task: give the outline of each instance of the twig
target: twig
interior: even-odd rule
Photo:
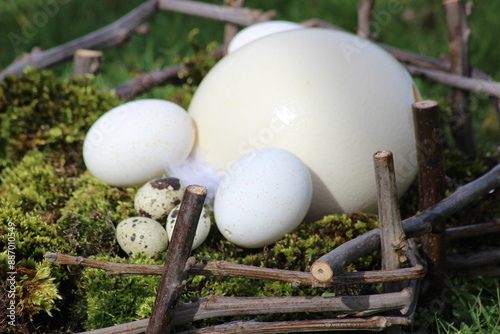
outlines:
[[[200,329],[191,330],[178,333],[176,334],[198,334],[221,333],[241,334],[248,333],[273,333],[306,332],[321,332],[325,331],[329,332],[333,331],[362,330],[379,331],[394,325],[409,325],[408,319],[403,317],[393,317],[375,316],[366,319],[358,318],[331,319],[311,320],[286,321],[280,322],[259,322],[254,320],[248,321],[240,321],[232,322]]]
[[[345,273],[335,276],[331,281],[323,283],[319,282],[308,272],[294,271],[266,268],[239,264],[223,261],[210,261],[205,264],[197,264],[192,266],[187,273],[191,275],[218,276],[235,277],[253,279],[263,279],[272,280],[290,283],[297,287],[301,285],[310,286],[315,288],[336,285],[361,284],[369,284],[396,281],[419,279],[425,275],[421,265],[415,265],[414,267],[391,270],[362,271],[350,273]],[[160,275],[163,269],[163,265],[146,265],[117,263],[94,260],[81,257],[76,257],[60,253],[47,253],[44,257],[47,261],[63,265],[79,265],[106,270],[108,275],[118,275],[122,276],[139,275]]]
[[[358,19],[358,24],[357,35],[361,37],[370,39],[371,37],[370,25],[372,18],[372,11],[376,0],[362,0],[357,3],[357,7],[358,13],[357,17]]]
[[[439,107],[437,102],[427,100],[414,103],[412,107],[415,131],[415,135],[417,150],[418,174],[419,202],[419,208],[422,212],[442,200],[445,196],[446,185],[445,182],[444,159],[441,143],[443,137],[439,117]],[[434,232],[422,236],[423,249],[428,260],[429,268],[429,278],[434,291],[442,291],[446,267],[445,244],[445,223],[442,219],[438,224],[434,224]]]
[[[474,92],[486,94],[495,97],[500,98],[500,83],[477,79],[463,77],[463,76],[441,72],[411,65],[405,65],[406,69],[414,76],[422,77],[426,79],[453,87]]]
[[[262,314],[308,312],[337,312],[343,314],[351,314],[357,316],[363,316],[367,314],[392,310],[399,310],[403,315],[407,311],[411,298],[411,290],[405,289],[400,292],[359,296],[323,297],[319,296],[295,297],[229,297],[211,296],[200,298],[196,303],[181,303],[177,306],[173,320],[173,325],[178,325],[208,318],[228,316],[257,315]],[[147,325],[147,319],[134,322],[87,332],[85,334],[130,333],[124,330],[132,327],[136,334]]]
[[[407,238],[417,237],[432,231],[434,225],[458,211],[475,200],[485,195],[490,191],[500,186],[500,163],[487,173],[473,181],[460,187],[451,195],[430,208],[415,216],[409,218],[403,221],[403,229],[406,234]],[[380,236],[379,229],[375,229],[343,244],[316,260],[328,263],[335,275],[341,274],[344,268],[359,258],[368,255],[380,248]]]
[[[103,59],[103,53],[100,51],[91,50],[83,49],[79,49],[75,51],[73,65],[73,69],[72,76],[75,77],[81,76],[85,77],[86,74],[95,74],[98,72],[101,63]]]
[[[194,239],[198,223],[200,217],[207,192],[207,188],[197,185],[189,185],[184,194],[166,258],[161,280],[151,317],[146,334],[158,334],[169,333],[172,326],[172,321],[174,314],[174,310],[184,287],[188,269],[196,262],[194,258],[188,259]]]
[[[470,69],[468,53],[468,48],[470,32],[470,28],[467,22],[467,17],[464,4],[461,0],[448,0],[443,3],[445,10],[449,44],[451,73],[466,77],[470,77]],[[473,137],[472,124],[469,107],[469,92],[462,90],[452,89],[452,110],[453,116],[451,120],[452,128],[452,133],[458,148],[467,154],[473,155],[475,151],[475,147]]]
[[[448,228],[446,231],[447,239],[450,240],[462,239],[467,238],[487,235],[493,233],[500,233],[500,219],[495,219],[494,221],[490,222],[464,226]]]
[[[238,33],[239,29],[238,25],[233,24],[228,22],[225,26],[224,33],[224,50],[226,54],[227,52],[227,48],[230,42],[237,33]],[[235,8],[239,8],[243,7],[244,0],[224,0],[224,5],[226,6]]]
[[[466,269],[486,266],[500,264],[500,248],[496,248],[467,255],[452,254],[447,256],[448,263],[448,267],[454,269]]]
[[[180,13],[204,17],[215,20],[242,26],[247,26],[255,23],[270,20],[277,14],[274,10],[266,12],[246,8],[226,7],[193,1],[185,0],[158,0],[158,8],[162,10],[173,11]]]
[[[382,269],[396,269],[401,267],[401,263],[406,262],[408,258],[403,254],[409,249],[405,239],[405,235],[402,228],[396,179],[392,152],[388,151],[377,151],[373,157],[377,190],[379,221],[381,236]],[[384,292],[398,291],[396,290],[402,287],[395,282],[384,283],[383,288]]]
[[[157,86],[164,85],[171,82],[175,82],[179,80],[178,75],[179,72],[186,69],[186,66],[182,65],[178,65],[162,69],[162,70],[149,73],[142,73],[138,75],[133,79],[123,83],[112,89],[119,98],[126,100],[130,100],[139,95]]]
[[[139,74],[133,79],[119,85],[112,89],[117,96],[125,100],[130,100],[143,93],[152,89],[152,88],[170,83],[176,84],[181,82],[178,76],[179,72],[187,69],[186,65],[179,65],[175,66],[169,67],[158,71],[147,73],[143,73]],[[221,47],[213,53],[213,57],[218,60],[218,59],[222,58],[224,51]]]
[[[0,73],[0,82],[6,75],[14,73],[20,75],[25,67],[29,66],[33,66],[38,69],[46,68],[66,60],[72,57],[77,49],[102,49],[119,44],[126,40],[131,32],[156,11],[156,0],[149,0],[118,20],[107,26],[94,32],[64,44],[42,52],[32,53],[25,59],[15,62]]]

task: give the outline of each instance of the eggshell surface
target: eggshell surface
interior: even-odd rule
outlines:
[[[247,154],[232,165],[224,176],[215,196],[214,209],[215,220],[218,228],[224,237],[230,241],[242,247],[251,248],[259,248],[275,242],[294,230],[301,223],[309,208],[312,197],[312,186],[311,177],[307,168],[295,155],[285,150],[277,148],[265,148]]]
[[[355,211],[376,212],[377,208],[375,179],[372,156],[378,150],[391,150],[394,155],[398,190],[401,195],[412,182],[416,173],[415,145],[411,105],[419,96],[410,75],[393,57],[375,44],[351,34],[323,29],[304,28],[275,34],[258,39],[222,59],[206,76],[197,90],[188,110],[197,126],[197,145],[205,160],[222,170],[227,170],[235,161],[252,151],[266,147],[278,147],[292,152],[306,164],[311,173],[314,191],[309,217],[314,220],[333,213],[350,213]]]
[[[90,173],[102,181],[114,186],[136,186],[163,175],[165,162],[186,159],[192,148],[195,137],[195,130],[191,119],[182,107],[168,101],[152,99],[147,99],[129,102],[119,106],[107,112],[96,121],[89,130],[84,141],[83,155],[86,166]]]
[[[232,53],[243,46],[253,41],[258,39],[275,33],[297,29],[304,28],[300,24],[292,22],[286,21],[281,21],[270,21],[260,22],[249,26],[243,29],[236,34],[230,42],[228,46],[228,53]]]
[[[178,205],[181,201],[185,191],[185,188],[183,184],[179,179],[171,177],[166,177],[153,180],[143,185],[137,192],[134,198],[134,206],[139,216],[151,218],[158,221],[167,217],[174,207]]]
[[[210,215],[203,207],[200,217],[192,246],[192,250],[198,248],[206,239],[210,231],[211,224]],[[175,225],[180,209],[180,203],[169,213],[166,224],[166,229],[168,237],[169,243],[172,238]]]
[[[122,249],[130,256],[141,253],[151,257],[166,249],[168,245],[168,239],[166,231],[160,223],[152,219],[143,217],[133,217],[124,220],[117,225],[116,230],[116,239]]]

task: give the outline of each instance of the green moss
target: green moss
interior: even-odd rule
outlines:
[[[65,238],[70,241],[72,251],[82,256],[96,255],[101,253],[108,254],[117,254],[119,250],[115,238],[115,226],[122,220],[136,215],[133,204],[133,196],[136,190],[131,188],[124,189],[110,186],[96,179],[90,173],[84,172],[75,183],[75,189],[71,196],[60,211],[60,216],[57,223],[64,232]]]
[[[59,311],[57,304],[62,298],[58,290],[58,285],[56,279],[51,272],[52,264],[46,261],[37,262],[32,259],[24,259],[16,263],[13,269],[7,251],[0,253],[0,275],[1,281],[0,285],[1,289],[0,295],[2,309],[0,312],[2,319],[8,319],[3,313],[7,308],[6,303],[11,300],[15,300],[15,313],[16,333],[32,333],[38,326],[35,320],[48,319],[52,319],[52,311]],[[8,334],[10,329],[6,321],[0,323],[0,331]],[[12,290],[10,285],[13,279],[15,286],[15,292],[14,296],[6,294]]]
[[[0,199],[0,247],[3,252],[7,249],[9,232],[15,233],[15,250],[17,261],[21,259],[31,258],[40,261],[45,253],[50,252],[69,252],[69,241],[63,237],[60,227],[55,224],[50,224],[42,220],[40,216],[30,213],[25,213],[20,202],[11,202],[5,199]]]
[[[63,205],[72,189],[72,179],[66,177],[66,170],[53,164],[48,157],[37,149],[33,149],[27,153],[17,165],[3,169],[0,173],[0,193],[2,197],[12,202],[21,202],[23,210],[28,211],[46,211],[58,208]]]
[[[161,276],[131,276],[123,277],[107,275],[105,271],[97,269],[86,268],[83,272],[79,293],[81,294],[81,298],[79,308],[85,315],[85,319],[83,323],[86,330],[91,330],[132,321],[150,316],[153,304],[156,297],[156,290],[160,282]],[[126,259],[105,255],[101,255],[94,258],[98,260],[125,263],[152,264],[164,264],[164,259],[156,260],[138,255],[130,259]]]
[[[36,71],[27,68],[22,76],[17,77],[13,75],[7,76],[0,84],[0,168],[11,162],[19,161],[26,152],[36,147],[45,152],[52,151],[60,152],[69,161],[75,162],[80,160],[82,143],[87,130],[100,115],[120,103],[119,99],[113,94],[100,91],[92,83],[91,79],[89,84],[82,78],[63,80],[55,77],[51,71]]]

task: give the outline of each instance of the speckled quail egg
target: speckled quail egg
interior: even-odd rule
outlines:
[[[124,220],[119,223],[116,228],[116,239],[121,248],[130,256],[141,253],[151,257],[165,250],[168,245],[168,239],[166,231],[160,223],[152,219],[144,217],[133,217]]]
[[[199,247],[206,239],[209,233],[211,225],[210,214],[203,208],[201,213],[192,247],[193,250]],[[180,209],[180,203],[172,210],[168,216],[166,224],[166,229],[169,241],[171,241],[177,217],[179,213]]]
[[[163,220],[175,206],[180,203],[184,194],[185,190],[183,183],[179,179],[171,177],[166,177],[153,180],[143,185],[136,194],[134,200],[134,205],[137,213],[140,216],[151,218],[155,220]]]

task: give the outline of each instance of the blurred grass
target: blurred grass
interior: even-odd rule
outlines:
[[[0,8],[0,69],[6,68],[16,57],[37,47],[44,50],[57,46],[107,25],[141,4],[144,0],[115,1],[111,0],[47,0],[41,1],[21,0],[13,1],[1,0]],[[212,41],[223,43],[223,23],[192,16],[163,11],[159,11],[148,20],[151,30],[146,36],[134,35],[122,45],[104,50],[105,60],[96,81],[99,88],[108,89],[133,78],[136,73],[157,70],[166,66],[178,64],[179,58],[191,54],[186,40],[189,32],[195,28],[200,28],[199,43],[205,45]],[[429,0],[378,0],[375,5],[373,28],[380,42],[427,56],[438,58],[447,53],[447,36],[442,3]],[[300,22],[312,18],[317,18],[355,32],[357,25],[355,1],[295,0],[247,0],[245,6],[265,11],[274,9],[277,13],[276,19],[280,19]],[[500,54],[495,33],[500,27],[497,15],[500,11],[500,2],[477,1],[474,5],[470,21],[473,29],[470,50],[471,63],[494,78],[500,81],[500,69],[497,65]],[[477,139],[486,151],[494,150],[500,137],[494,110],[490,106],[486,97],[482,95],[473,95],[473,116]],[[450,88],[415,79],[424,98],[436,100],[446,106]],[[141,97],[165,98],[172,90],[168,87],[159,87]],[[69,76],[71,72],[71,61],[52,68],[60,76]],[[221,4],[223,0],[211,0],[205,2]]]

